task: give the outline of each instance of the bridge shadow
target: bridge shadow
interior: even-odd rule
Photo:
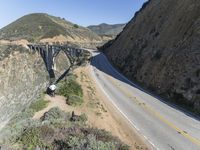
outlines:
[[[103,53],[96,53],[95,56],[92,57],[90,64],[97,69],[102,72],[114,78],[131,86],[140,90],[157,99],[163,103],[177,110],[178,110],[188,116],[198,121],[200,121],[200,116],[188,111],[189,110],[184,109],[184,108],[174,104],[170,102],[167,99],[160,96],[154,92],[149,91],[151,90],[145,89],[142,86],[135,83],[131,81],[125,77],[119,72],[121,71],[116,70],[111,64]]]
[[[71,68],[71,66],[58,78],[55,82],[55,84],[58,84],[65,76],[66,78],[66,76],[69,72]]]

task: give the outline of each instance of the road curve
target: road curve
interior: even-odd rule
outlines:
[[[100,87],[107,96],[112,103],[123,115],[138,132],[143,135],[146,140],[156,149],[165,150],[200,150],[200,123],[199,119],[195,118],[190,115],[179,110],[174,107],[169,105],[161,100],[152,96],[143,90],[135,84],[131,82],[113,68],[110,64],[106,57],[102,53],[98,52],[92,52],[93,56],[91,62],[91,73]]]

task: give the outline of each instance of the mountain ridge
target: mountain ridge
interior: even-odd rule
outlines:
[[[22,17],[18,19],[12,23],[1,29],[0,30],[0,40],[7,40],[14,41],[24,39],[30,42],[40,42],[45,39],[44,43],[45,42],[52,42],[51,38],[57,37],[55,41],[56,42],[67,43],[65,42],[77,43],[81,43],[85,44],[90,43],[100,43],[101,39],[98,35],[87,28],[78,25],[65,20],[64,18],[57,17],[53,16],[43,13],[32,13],[34,14],[29,14]]]
[[[93,25],[86,27],[88,28],[97,34],[101,36],[104,35],[116,36],[117,35],[122,31],[125,25],[126,24],[112,24],[102,23],[98,25]]]

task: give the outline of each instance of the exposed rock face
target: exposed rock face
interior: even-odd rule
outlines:
[[[49,82],[49,77],[42,59],[39,54],[32,52],[27,49],[23,47],[17,46],[12,46],[0,45],[0,83],[1,87],[0,94],[0,130],[10,118],[18,112],[20,111],[37,98],[40,93],[45,90],[45,88]],[[63,60],[59,60],[59,62],[64,62],[59,66],[59,70],[62,71],[69,65],[66,61],[66,57],[59,57]]]
[[[200,1],[196,0],[153,0],[148,1],[150,2],[145,3],[143,7],[127,25],[121,34],[113,41],[104,46],[104,52],[113,63],[117,67],[129,78],[140,83],[144,86],[172,100],[180,105],[186,105],[199,111],[200,109]]]
[[[8,52],[10,49],[10,53],[5,57],[1,59],[0,64],[0,79],[1,77],[0,83],[1,87],[0,96],[0,120],[1,124],[0,125],[4,125],[3,123],[9,120],[16,112],[20,111],[23,107],[31,102],[34,98],[36,99],[38,94],[42,92],[41,91],[45,86],[48,80],[47,79],[47,75],[45,71],[45,67],[43,63],[42,59],[35,54],[32,54],[26,50],[28,52],[19,52],[20,48],[8,46],[1,46],[1,56],[3,52],[4,49],[4,53]],[[17,52],[15,48],[19,49],[17,50]]]

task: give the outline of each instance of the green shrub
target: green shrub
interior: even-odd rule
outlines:
[[[130,150],[130,146],[126,145],[127,144],[122,144],[119,148],[119,150]]]
[[[83,102],[83,98],[79,96],[75,95],[71,95],[66,99],[66,103],[69,105],[74,106],[80,106]]]
[[[97,150],[116,150],[116,149],[115,145],[111,142],[108,141],[106,142],[101,141],[97,139],[94,135],[90,134],[87,136],[87,145],[86,149]]]
[[[33,109],[25,109],[27,110],[23,110],[22,112],[17,114],[9,121],[8,125],[11,125],[26,119],[31,118],[33,117],[35,113]]]
[[[74,24],[74,28],[78,28],[80,27],[76,24]]]
[[[76,95],[81,97],[83,96],[83,92],[81,87],[74,79],[70,79],[66,81],[62,81],[58,90],[58,94],[63,96],[67,97],[71,95]]]
[[[70,116],[70,115],[64,112],[57,107],[53,107],[55,108],[51,108],[48,112],[46,112],[42,118],[43,122],[45,120],[53,121],[51,120],[62,119],[68,118],[66,119],[69,120]]]
[[[40,96],[39,100],[36,101],[31,104],[29,108],[32,109],[36,112],[37,112],[47,107],[47,106],[49,102],[44,100],[44,96]]]
[[[52,128],[48,125],[44,125],[40,127],[39,128],[40,132],[40,136],[42,140],[50,140],[53,136],[55,132],[53,128]]]
[[[79,120],[82,122],[86,122],[88,119],[86,114],[84,114],[86,113],[82,114],[79,116]]]
[[[23,120],[12,125],[11,130],[12,135],[5,137],[10,139],[5,141],[5,145],[7,145],[13,149],[25,149],[29,150],[36,149],[60,149],[81,150],[85,149],[104,150],[129,150],[129,147],[123,143],[117,138],[112,136],[111,133],[104,130],[100,130],[95,128],[87,128],[87,124],[81,123],[87,121],[87,115],[83,114],[79,116],[79,121],[75,122],[70,122],[71,113],[67,113],[63,111],[56,107],[49,110],[49,111],[44,114],[43,120],[33,120],[30,118]]]
[[[39,139],[40,133],[40,131],[36,128],[31,128],[29,129],[28,129],[21,135],[20,140],[24,146],[25,147],[27,147],[29,149],[33,149],[37,147],[37,146],[41,147],[45,146],[44,145],[40,138]]]
[[[64,81],[61,82],[58,89],[58,94],[63,96],[66,97],[66,103],[73,106],[78,106],[82,104],[83,102],[83,92],[81,86],[77,83],[73,75],[73,77],[69,77],[68,80]]]
[[[80,147],[80,138],[75,136],[69,136],[66,143],[68,146],[68,148],[76,148]]]

